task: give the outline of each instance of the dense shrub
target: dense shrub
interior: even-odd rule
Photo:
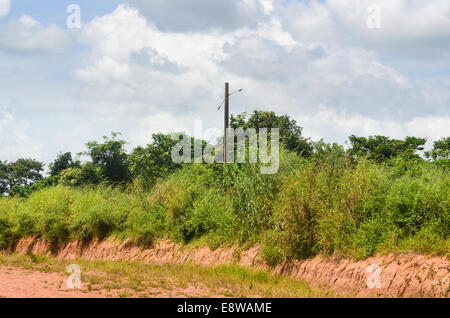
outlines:
[[[335,169],[336,161],[321,161],[319,165],[311,161],[299,167],[294,175],[285,177],[274,205],[273,228],[265,234],[264,240],[263,253],[271,263],[286,259],[307,257],[321,252],[328,254],[337,253],[358,258],[364,258],[372,255],[377,251],[398,248],[426,251],[426,245],[429,252],[448,253],[443,247],[448,245],[448,236],[450,232],[450,178],[447,170],[428,162],[413,160],[406,163],[398,162],[388,165],[381,165],[365,160],[361,160],[354,164],[343,156],[338,163],[339,169]],[[409,167],[398,174],[398,165]]]
[[[26,231],[22,234],[30,233],[47,239],[53,244],[58,244],[68,239],[70,233],[69,228],[71,217],[70,205],[73,201],[73,193],[70,188],[60,186],[52,188],[46,188],[40,191],[35,192],[27,199],[22,216],[22,230]]]
[[[104,188],[102,189],[87,189],[77,192],[75,199],[71,207],[72,213],[70,224],[70,230],[73,239],[80,240],[89,240],[93,238],[103,239],[112,234],[120,232],[124,230],[127,217],[134,207],[127,194],[122,192],[117,189]]]
[[[19,200],[20,199],[15,198],[11,199],[4,199],[0,200],[0,249],[7,249],[15,241],[14,228],[16,226],[14,218],[18,216],[18,211],[21,207]]]
[[[186,240],[190,240],[204,236],[206,241],[212,247],[217,247],[233,239],[237,236],[239,223],[237,215],[233,211],[232,204],[222,191],[212,188],[206,192],[203,196],[196,201],[192,209],[186,214],[185,222],[180,225],[180,230]]]
[[[27,198],[0,198],[0,248],[6,248],[21,237],[34,236],[45,238],[55,245],[71,240],[103,239],[109,236],[128,238],[147,246],[164,236],[182,243],[204,242],[213,247],[234,243],[249,244],[262,241],[262,253],[271,264],[285,260],[309,257],[321,253],[365,258],[377,252],[406,251],[410,250],[425,253],[449,254],[450,212],[450,187],[449,166],[440,162],[427,162],[423,160],[399,158],[382,164],[367,160],[348,157],[339,147],[329,147],[307,159],[282,150],[279,172],[273,175],[261,175],[259,165],[232,164],[222,165],[187,165],[164,179],[160,179],[150,190],[136,182],[126,188],[98,186],[80,188],[60,185],[37,190]]]

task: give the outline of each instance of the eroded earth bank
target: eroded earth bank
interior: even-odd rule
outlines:
[[[83,258],[88,260],[137,261],[158,265],[192,263],[204,266],[212,266],[234,264],[250,267],[305,280],[313,287],[324,288],[329,288],[345,295],[363,297],[379,296],[384,297],[448,297],[450,286],[450,263],[446,257],[435,257],[413,254],[392,254],[385,256],[377,256],[361,261],[354,261],[350,259],[327,258],[322,256],[300,261],[287,262],[271,268],[261,257],[260,246],[255,246],[239,253],[238,247],[219,248],[211,251],[208,247],[188,247],[179,245],[167,240],[158,241],[152,248],[146,249],[141,248],[129,241],[121,242],[111,239],[101,241],[95,240],[88,243],[72,242],[53,250],[47,241],[28,238],[19,241],[10,251],[21,254],[52,255],[60,259],[72,259]]]

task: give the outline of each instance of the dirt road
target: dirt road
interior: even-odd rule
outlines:
[[[193,263],[156,265],[135,261],[116,261],[88,260],[84,258],[79,258],[70,260],[47,256],[31,254],[23,255],[12,253],[0,253],[0,297],[33,298],[189,298],[242,298],[299,298],[322,297],[338,297],[336,293],[330,290],[314,289],[310,288],[306,282],[236,265],[202,266]],[[78,281],[80,285],[78,290],[71,288],[74,281]],[[68,273],[69,269],[76,270]]]
[[[65,268],[60,267],[83,260],[83,275],[88,286],[76,293],[87,294],[91,297],[181,297],[213,297],[217,295],[236,297],[334,297],[333,292],[348,296],[369,297],[450,297],[450,268],[447,256],[435,256],[406,253],[383,255],[376,255],[367,259],[356,261],[352,259],[318,256],[304,260],[298,260],[270,267],[262,257],[260,244],[241,252],[236,246],[219,248],[211,251],[208,246],[185,247],[167,240],[158,241],[152,248],[142,248],[127,240],[123,242],[112,239],[100,241],[95,239],[87,244],[80,242],[71,242],[60,246],[58,250],[52,252],[48,241],[30,238],[20,240],[10,253],[20,255],[34,255],[31,259],[15,262],[12,256],[0,265],[19,267],[13,264],[26,264],[33,266],[45,263],[60,268],[51,271],[61,275],[64,280]],[[89,277],[89,270],[97,271],[105,273]],[[1,288],[3,279],[0,283],[0,295],[4,294]],[[46,256],[48,260],[38,260]],[[52,288],[49,284],[45,289]],[[282,279],[284,284],[280,285]]]
[[[212,295],[210,290],[190,287],[182,288],[176,286],[158,287],[146,286],[137,291],[127,288],[115,288],[111,286],[100,284],[92,284],[82,281],[80,289],[69,289],[67,282],[68,276],[63,273],[51,272],[44,272],[37,270],[30,270],[8,266],[0,266],[0,298],[95,298],[142,297],[160,298],[197,297],[225,297],[222,295]],[[97,273],[97,275],[101,274],[106,275],[103,273]]]
[[[102,293],[97,291],[87,292],[84,290],[71,290],[67,288],[66,282],[67,276],[62,274],[54,273],[48,273],[18,268],[14,268],[7,266],[2,266],[0,269],[0,297],[5,298],[62,298],[85,297],[102,297]]]

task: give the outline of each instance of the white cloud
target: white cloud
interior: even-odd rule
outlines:
[[[0,19],[8,14],[10,10],[10,0],[0,0]]]
[[[130,71],[128,65],[119,62],[108,56],[104,56],[95,61],[94,65],[86,67],[85,69],[80,69],[75,72],[75,76],[79,79],[88,82],[95,82],[103,84],[109,84],[115,81],[126,81],[130,76]]]
[[[0,107],[0,160],[14,160],[20,157],[30,157],[40,159],[42,156],[42,146],[26,132],[26,128],[16,121],[12,113],[5,107]]]
[[[93,49],[89,64],[75,71],[76,78],[90,85],[83,93],[91,111],[100,114],[116,115],[134,121],[144,117],[155,118],[154,114],[165,113],[150,130],[154,132],[165,125],[171,127],[173,122],[195,117],[199,119],[217,118],[218,127],[221,121],[215,109],[220,102],[223,82],[230,81],[234,87],[245,88],[244,94],[234,97],[233,112],[257,109],[266,109],[297,116],[323,116],[320,106],[372,120],[363,130],[348,123],[336,132],[342,137],[350,135],[353,130],[362,132],[379,131],[377,125],[383,121],[396,123],[409,122],[421,116],[437,115],[447,112],[450,99],[448,88],[450,82],[410,78],[382,61],[373,50],[319,41],[314,42],[295,40],[284,30],[276,17],[259,25],[257,29],[243,29],[219,33],[214,32],[192,33],[162,32],[147,22],[136,9],[121,4],[113,13],[96,18],[85,26],[83,40]],[[314,25],[313,20],[318,19],[317,25],[326,20],[319,3],[311,2],[312,12],[310,24]]]
[[[50,24],[46,26],[42,26],[39,22],[29,15],[22,15],[19,19],[12,21],[0,30],[0,49],[2,49],[17,51],[33,51],[56,52],[62,52],[64,48],[70,42],[69,36],[66,31],[54,24]]]
[[[7,107],[1,107],[0,110],[0,128],[6,127],[12,120],[13,122],[13,117],[11,113],[5,108]]]
[[[173,0],[169,1],[165,0],[128,0],[128,3],[136,7],[159,29],[163,31],[174,31],[179,32],[194,31],[199,32],[213,30],[223,30],[228,31],[237,29],[243,27],[256,27],[260,21],[266,17],[267,13],[271,11],[271,0],[229,0],[225,1],[219,0]]]
[[[351,113],[339,112],[329,108],[324,107],[320,107],[319,111],[313,115],[309,116],[297,116],[296,120],[305,127],[304,134],[316,140],[323,138],[329,142],[337,141],[341,143],[347,142],[347,137],[353,134],[360,136],[386,135],[395,138],[403,138],[407,136],[422,136],[428,139],[428,146],[430,146],[431,142],[450,135],[450,116],[431,116],[415,117],[409,121],[387,120],[378,120],[356,113]]]
[[[270,14],[274,9],[274,3],[273,5],[274,0],[260,0],[260,2],[264,9],[264,11],[266,15],[270,15]]]
[[[287,6],[278,5],[278,10],[284,27],[291,32],[295,39],[301,41],[324,41],[362,47],[396,55],[404,59],[425,59],[442,55],[440,58],[448,58],[450,31],[450,2],[446,0],[425,1],[417,0],[350,0],[346,1],[336,0],[317,1],[312,0],[303,2],[293,1],[289,2]],[[372,5],[377,5],[380,9],[381,29],[371,29],[366,26],[369,15],[367,8]],[[448,49],[442,50],[443,46]]]
[[[26,88],[17,88],[10,82],[20,83],[21,77],[5,76],[4,86],[8,88],[2,97],[4,101],[16,98],[24,105],[23,115],[29,110],[41,114],[32,136],[45,141],[52,151],[68,140],[67,150],[81,150],[86,140],[99,138],[110,131],[123,131],[123,137],[133,145],[149,143],[152,133],[173,131],[181,127],[192,128],[194,120],[203,120],[205,128],[221,127],[224,118],[217,108],[223,97],[223,82],[230,82],[233,89],[244,88],[244,93],[233,95],[231,102],[232,113],[262,109],[292,116],[305,128],[305,134],[314,138],[343,142],[350,134],[367,135],[381,134],[399,138],[408,135],[426,136],[433,139],[449,134],[450,81],[448,51],[448,9],[445,1],[437,0],[432,2],[399,0],[387,1],[293,1],[285,2],[266,0],[234,0],[229,2],[205,0],[194,1],[190,9],[170,11],[177,2],[182,9],[188,6],[186,1],[158,1],[134,1],[136,8],[121,4],[111,13],[83,22],[83,27],[79,32],[83,48],[83,60],[67,49],[67,57],[72,63],[60,60],[58,65],[66,67],[65,72],[73,71],[71,81],[58,84],[50,81],[53,74],[63,77],[63,71],[43,70],[49,63],[54,64],[53,56],[47,56],[47,60],[34,60],[33,54],[16,54],[16,51],[62,51],[70,38],[66,32],[54,25],[43,25],[31,16],[25,15],[7,24],[0,32],[0,49],[3,74],[27,74]],[[382,29],[367,30],[365,5],[379,2],[382,8]],[[0,129],[20,127],[18,119],[0,112]],[[233,13],[237,6],[245,6],[243,13],[228,22],[226,16]],[[41,124],[49,122],[47,114],[58,119],[56,127]],[[16,139],[27,145],[26,139],[17,132]],[[32,148],[30,140],[28,148],[38,154],[38,148]],[[42,83],[32,83],[41,78],[46,78]],[[229,11],[219,12],[225,5]],[[31,132],[22,125],[22,132]]]
[[[188,126],[192,124],[195,119],[195,116],[180,117],[175,114],[164,112],[152,114],[139,119],[136,124],[131,130],[129,134],[132,142],[134,146],[149,144],[153,133],[168,133],[185,131],[186,132],[193,132],[193,128]]]
[[[88,83],[105,85],[102,97],[106,99],[113,99],[117,102],[121,98],[127,98],[128,105],[149,109],[161,107],[171,108],[174,112],[181,104],[192,103],[198,104],[198,97],[211,95],[209,91],[213,85],[212,78],[216,77],[220,71],[217,64],[224,56],[222,49],[225,42],[233,39],[233,35],[164,33],[147,24],[145,19],[139,15],[137,10],[121,5],[112,13],[95,19],[84,28],[83,41],[92,47],[92,53],[89,64],[75,71],[76,78]],[[96,87],[96,97],[100,93],[98,85]],[[110,83],[117,87],[111,91]],[[177,92],[172,91],[176,87]],[[205,102],[200,99],[200,103]]]
[[[18,22],[27,27],[40,27],[40,23],[31,16],[29,15],[22,15],[18,20]]]

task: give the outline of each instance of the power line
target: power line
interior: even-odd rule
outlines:
[[[243,91],[243,89],[240,89],[232,93],[228,94],[228,96],[230,96],[239,92]],[[225,99],[224,98],[221,104],[220,104],[217,110],[221,110],[220,109],[223,105],[225,103]]]

